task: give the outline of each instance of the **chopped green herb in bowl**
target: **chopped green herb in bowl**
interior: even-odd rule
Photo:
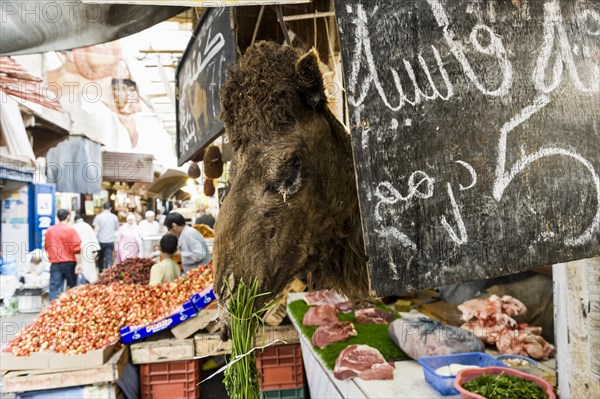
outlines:
[[[549,382],[539,377],[514,369],[503,367],[492,366],[479,369],[467,369],[459,371],[454,381],[454,386],[461,394],[461,398],[476,399],[486,398],[489,399],[556,399],[553,387]]]

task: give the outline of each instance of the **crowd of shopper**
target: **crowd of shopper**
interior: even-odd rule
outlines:
[[[188,225],[182,214],[172,211],[164,215],[162,225],[156,220],[156,214],[152,211],[146,211],[144,220],[138,221],[133,213],[127,215],[126,222],[119,226],[118,218],[112,211],[111,203],[107,202],[103,206],[102,212],[95,216],[90,226],[77,211],[74,217],[75,222],[71,223],[71,212],[65,209],[59,209],[56,215],[58,223],[47,230],[44,242],[44,249],[50,264],[49,293],[50,300],[55,300],[66,287],[70,288],[83,283],[94,283],[98,278],[99,273],[117,263],[131,258],[160,256],[159,261],[153,265],[149,284],[153,285],[173,281],[198,266],[207,264],[211,258],[207,243],[201,233]],[[203,213],[195,220],[196,224],[204,224],[212,228],[214,224],[214,218],[203,207]]]

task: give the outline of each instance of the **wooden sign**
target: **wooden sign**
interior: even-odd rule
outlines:
[[[226,68],[237,59],[237,51],[232,14],[228,8],[211,8],[206,9],[183,56],[176,73],[177,99],[176,103],[177,123],[177,144],[178,164],[181,165],[192,158],[199,150],[209,144],[223,132],[223,123],[219,120],[220,106],[220,89],[226,78]]]
[[[519,0],[462,1],[446,0],[335,0],[342,48],[362,217],[373,289],[381,296],[476,279],[512,274],[537,266],[600,255],[600,12],[597,1]]]

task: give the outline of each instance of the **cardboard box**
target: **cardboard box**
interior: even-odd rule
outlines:
[[[196,309],[190,300],[183,304],[170,315],[168,317],[145,326],[125,326],[120,329],[120,333],[122,342],[127,344],[138,341],[164,330],[169,329],[197,315]]]
[[[118,381],[122,380],[124,374],[125,366],[129,358],[128,348],[124,347],[117,351],[113,352],[112,356],[101,366],[80,366],[76,368],[70,367],[69,369],[17,370],[9,372],[3,376],[3,392],[26,392],[39,391],[40,397],[49,398],[49,393],[41,395],[46,390],[54,390],[69,387],[73,387],[111,383],[116,385]],[[107,395],[101,395],[100,392],[96,392],[97,396],[92,395],[88,396],[72,396],[70,397],[91,398],[107,398],[111,396]],[[60,392],[51,397],[68,397]]]
[[[132,344],[130,347],[132,364],[145,364],[161,362],[189,360],[195,358],[195,349],[193,339],[184,340],[172,339],[163,339],[155,341],[147,341]]]
[[[9,352],[0,352],[0,368],[2,371],[25,370],[50,369],[68,369],[87,368],[101,366],[107,362],[113,354],[116,343],[104,348],[77,355],[72,355],[62,354],[50,351],[35,352],[28,356],[16,356]]]
[[[199,293],[193,295],[190,300],[194,305],[198,311],[202,310],[204,308],[209,304],[216,299],[212,285],[211,285]]]
[[[217,301],[213,301],[205,308],[199,311],[197,316],[190,319],[173,328],[171,332],[176,338],[181,340],[189,337],[198,331],[206,328],[210,323],[218,318],[218,305]]]

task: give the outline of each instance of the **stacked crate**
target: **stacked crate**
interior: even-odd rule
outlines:
[[[259,383],[261,391],[261,399],[304,399],[304,384],[303,369],[302,352],[299,344],[291,344],[289,345],[280,345],[267,347],[262,351],[257,351],[257,367],[260,375],[259,379]]]
[[[158,363],[140,364],[140,377],[141,399],[168,399],[172,398],[193,399],[200,398],[200,391],[201,363],[199,360],[184,360]]]

